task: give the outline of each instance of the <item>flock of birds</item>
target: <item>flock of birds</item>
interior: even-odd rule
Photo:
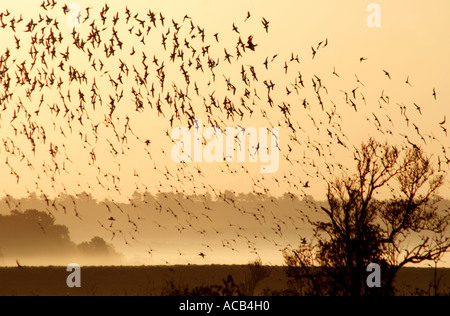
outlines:
[[[263,227],[261,216],[267,209],[276,210],[276,202],[250,211],[241,208],[238,201],[216,186],[216,177],[228,177],[249,182],[249,193],[270,199],[273,188],[279,188],[291,197],[307,197],[312,185],[319,185],[349,167],[335,158],[339,149],[351,156],[354,149],[349,116],[366,121],[367,129],[382,139],[398,137],[404,139],[404,146],[439,146],[441,151],[436,157],[440,172],[448,171],[450,159],[446,116],[436,123],[437,132],[428,132],[421,126],[427,110],[423,105],[398,103],[383,89],[375,99],[365,95],[366,84],[356,75],[351,79],[334,68],[309,75],[311,68],[302,65],[316,62],[324,50],[330,49],[331,41],[325,39],[312,46],[310,51],[300,53],[272,54],[259,60],[262,37],[270,36],[272,24],[265,17],[256,18],[249,12],[242,20],[233,22],[226,34],[210,32],[186,15],[180,20],[171,19],[158,12],[134,12],[128,8],[115,12],[106,3],[103,7],[83,8],[77,18],[81,27],[70,29],[65,22],[71,13],[69,7],[54,0],[45,0],[31,19],[6,11],[0,12],[0,32],[7,46],[0,52],[0,159],[5,162],[2,173],[5,198],[11,209],[18,206],[8,189],[23,186],[29,194],[36,192],[43,200],[49,213],[60,212],[71,213],[83,220],[75,197],[84,192],[95,195],[101,192],[110,197],[103,204],[109,215],[98,220],[98,225],[109,233],[112,240],[120,234],[127,245],[133,246],[124,229],[117,228],[119,221],[132,232],[139,232],[139,218],[133,210],[137,207],[124,191],[183,194],[186,200],[203,197],[206,191],[226,203],[240,214],[247,214]],[[179,126],[195,127],[197,118],[203,118],[204,123],[224,130],[230,126],[245,126],[254,122],[282,129],[280,143],[282,167],[275,175],[261,175],[246,164],[224,163],[208,173],[202,164],[170,163],[170,147],[176,141],[170,138],[170,130]],[[144,203],[151,217],[154,212],[167,214],[181,233],[196,224],[196,231],[207,241],[214,229],[213,212],[205,198],[204,208],[200,214],[194,214],[182,202],[170,207],[154,200]],[[282,239],[282,231],[287,219],[273,214],[273,233]],[[255,238],[244,236],[244,229],[234,229],[234,237],[252,245],[251,251],[256,251]],[[396,79],[388,70],[380,69],[380,79],[388,84]],[[353,86],[331,91],[344,76]],[[435,88],[430,88],[429,102],[438,102],[439,95]],[[207,244],[198,256],[203,258],[211,245]],[[409,76],[402,84],[411,88],[413,83]],[[360,57],[359,64],[370,63],[370,58]],[[125,198],[129,201],[129,211],[120,203]],[[61,201],[64,196],[73,196],[70,203]],[[267,242],[282,246],[281,242],[267,238]],[[146,163],[132,164],[133,156]],[[164,229],[160,223],[151,229]]]

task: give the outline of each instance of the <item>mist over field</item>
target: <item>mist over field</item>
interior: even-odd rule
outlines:
[[[85,265],[120,265],[201,264],[221,263],[244,264],[260,256],[267,264],[283,264],[281,250],[289,244],[294,245],[307,235],[306,225],[296,225],[304,222],[303,212],[317,213],[321,204],[308,199],[302,200],[287,195],[282,198],[266,198],[253,195],[235,195],[227,191],[223,197],[214,198],[208,195],[203,197],[185,197],[180,194],[161,194],[157,196],[136,194],[130,204],[114,204],[110,202],[99,202],[86,195],[74,199],[80,219],[76,217],[73,211],[73,200],[67,196],[56,202],[59,212],[48,213],[49,207],[44,200],[36,197],[32,198],[10,201],[18,210],[11,213],[5,212],[0,217],[0,239],[6,241],[1,248],[4,254],[3,264],[14,265],[17,258],[26,265],[66,265],[72,261]],[[100,222],[104,229],[93,234]],[[202,251],[206,254],[205,259],[198,256]],[[7,206],[4,199],[0,205]],[[238,237],[228,238],[235,233]],[[187,230],[192,226],[196,231]]]
[[[35,197],[17,200],[1,200],[0,205],[4,210],[8,203],[16,211],[0,213],[0,266],[16,266],[16,259],[29,266],[65,266],[73,262],[86,266],[95,265],[145,265],[212,264],[245,264],[260,257],[265,265],[285,265],[281,250],[289,246],[296,246],[305,238],[312,238],[312,229],[308,224],[305,214],[309,214],[312,219],[321,219],[320,207],[328,204],[308,198],[303,200],[287,195],[281,198],[266,198],[250,194],[235,195],[227,191],[222,197],[185,197],[179,194],[161,194],[156,196],[135,194],[130,203],[114,204],[110,202],[100,202],[85,194],[75,198],[65,197],[55,201],[59,212],[51,212],[45,200]],[[442,200],[438,205],[444,211],[450,207],[450,201]],[[440,265],[441,267],[449,265],[445,256]],[[75,216],[73,207],[76,203],[79,217]],[[99,223],[105,227],[100,231],[95,230]],[[200,257],[199,253],[205,253],[205,258]],[[191,224],[194,231],[188,230]]]

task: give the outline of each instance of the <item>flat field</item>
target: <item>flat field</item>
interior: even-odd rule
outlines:
[[[0,268],[0,296],[154,296],[167,295],[175,290],[191,289],[198,286],[223,285],[223,280],[231,275],[236,285],[244,284],[248,266],[228,265],[213,265],[209,266],[151,266],[129,267],[81,267],[81,288],[67,288],[66,280],[70,273],[66,271],[66,267],[37,267],[11,268]],[[398,295],[433,295],[434,269],[420,268],[404,268],[399,273],[395,284]],[[288,278],[285,276],[285,267],[270,267],[271,275],[260,282],[255,291],[255,295],[269,295],[287,289]],[[449,295],[450,291],[450,269],[438,269],[437,274],[439,281],[439,293]]]

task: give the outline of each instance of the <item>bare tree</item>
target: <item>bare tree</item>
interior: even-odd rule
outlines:
[[[422,150],[416,146],[410,147],[401,151],[396,147],[370,139],[368,143],[362,145],[360,150],[356,149],[354,157],[357,162],[355,174],[338,178],[329,183],[327,197],[329,206],[322,209],[325,220],[311,221],[315,234],[310,244],[302,244],[299,249],[286,249],[284,253],[289,275],[306,286],[297,294],[332,295],[367,295],[376,293],[380,294],[380,289],[369,289],[366,285],[366,266],[371,263],[378,263],[382,269],[383,284],[381,290],[383,294],[393,294],[393,282],[398,271],[407,264],[415,264],[428,260],[438,260],[446,253],[450,246],[450,241],[447,229],[450,223],[448,211],[438,209],[437,189],[443,185],[443,176],[436,173],[432,166],[430,158],[425,156]],[[391,198],[380,200],[377,194],[388,193]]]

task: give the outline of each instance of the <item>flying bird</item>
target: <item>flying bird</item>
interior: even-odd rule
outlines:
[[[269,31],[269,26],[270,22],[263,17],[261,22],[262,22],[264,28],[267,34]]]

